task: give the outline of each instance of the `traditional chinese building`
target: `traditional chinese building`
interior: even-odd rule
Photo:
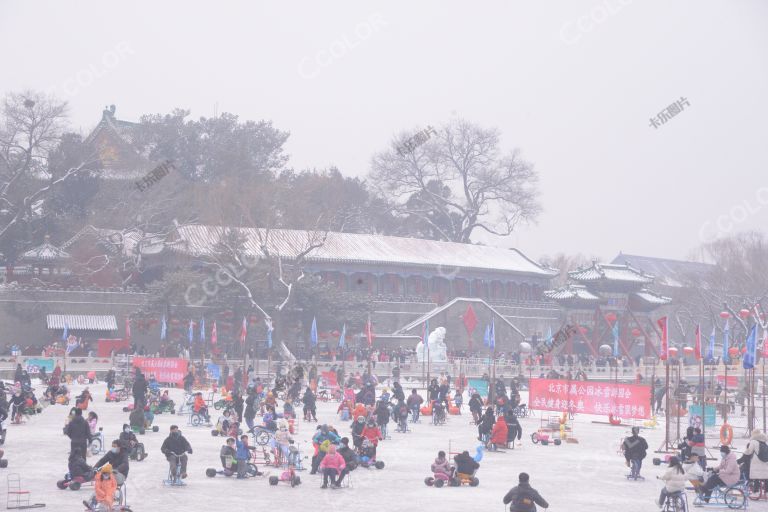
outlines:
[[[671,299],[648,289],[655,277],[628,265],[594,263],[588,267],[569,272],[569,284],[564,287],[543,292],[545,296],[558,302],[563,308],[566,322],[578,326],[577,333],[564,344],[566,353],[588,353],[598,356],[601,345],[614,346],[614,340],[617,334],[620,355],[658,355],[657,342],[659,333],[656,326],[654,312],[660,307],[670,303]]]

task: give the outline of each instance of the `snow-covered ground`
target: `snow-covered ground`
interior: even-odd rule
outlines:
[[[453,451],[469,450],[473,454],[478,443],[476,430],[467,415],[450,417],[447,425],[434,427],[425,419],[419,424],[411,424],[411,433],[397,434],[390,422],[390,438],[379,446],[379,458],[387,464],[381,471],[360,468],[354,472],[353,488],[320,490],[321,478],[302,471],[302,485],[294,489],[282,484],[271,488],[264,477],[242,480],[222,477],[206,478],[205,467],[219,467],[219,450],[224,440],[210,435],[210,428],[188,426],[186,417],[164,414],[155,417],[161,432],[139,436],[150,456],[142,463],[132,461],[128,482],[128,503],[134,511],[165,510],[233,510],[250,509],[342,511],[378,510],[411,511],[430,509],[465,512],[503,510],[502,497],[517,481],[518,472],[530,472],[532,485],[548,500],[552,511],[607,511],[636,512],[654,510],[653,500],[662,486],[655,478],[663,469],[650,464],[654,453],[649,453],[643,468],[646,482],[626,481],[627,468],[617,449],[628,428],[592,423],[592,420],[606,421],[604,417],[578,416],[573,433],[580,443],[546,447],[532,444],[529,435],[541,424],[538,412],[536,417],[522,419],[524,434],[522,445],[504,453],[486,453],[478,473],[480,487],[430,488],[422,480],[430,475],[429,468],[438,450]],[[32,502],[45,502],[49,511],[83,510],[81,502],[91,492],[88,487],[79,491],[57,490],[55,483],[66,474],[69,440],[61,432],[69,406],[50,406],[23,425],[9,425],[5,449],[9,467],[0,472],[21,474],[23,487],[32,492]],[[167,464],[159,449],[172,423],[178,423],[195,451],[190,457],[188,485],[182,488],[167,488],[161,484],[167,473]],[[104,384],[89,386],[96,401],[91,407],[100,417],[107,443],[116,438],[128,415],[121,410],[125,403],[104,403]],[[339,421],[335,413],[338,404],[317,402],[319,421],[334,425],[342,435],[349,436],[350,425]],[[304,454],[311,454],[310,438],[316,425],[300,422],[297,439]],[[663,427],[642,431],[653,451],[663,442]],[[182,391],[172,390],[172,398],[180,404]],[[736,440],[736,447],[742,450],[744,441]],[[73,397],[83,386],[73,386]],[[211,410],[214,422],[219,412]],[[88,463],[94,463],[98,457],[91,456]],[[755,507],[768,509],[764,503]]]

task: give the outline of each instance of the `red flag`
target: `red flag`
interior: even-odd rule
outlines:
[[[211,336],[211,343],[214,347],[217,343],[217,330],[216,323],[214,320]]]
[[[660,359],[663,361],[667,360],[668,354],[668,326],[667,317],[661,317],[657,322],[657,323],[661,329],[661,342]]]
[[[696,325],[695,338],[694,355],[696,360],[701,360],[702,358],[701,332],[700,325]]]
[[[130,319],[130,318],[126,316],[126,339],[130,340],[131,338]]]
[[[243,318],[240,335],[240,342],[242,346],[245,342],[247,334],[247,320],[245,316]]]
[[[469,336],[471,336],[478,323],[476,315],[471,305],[468,305],[467,309],[462,317],[463,322]]]
[[[372,331],[372,326],[370,318],[369,314],[365,329],[365,332],[369,348],[370,347],[373,347],[372,346],[374,335]]]

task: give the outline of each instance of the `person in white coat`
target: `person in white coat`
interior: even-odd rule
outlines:
[[[669,495],[685,490],[689,477],[680,461],[678,457],[674,456],[669,459],[668,470],[662,475],[657,478],[665,482],[665,486],[661,491],[659,498],[656,503],[661,509]]]
[[[745,458],[749,457],[749,479],[754,486],[759,486],[759,482],[763,482],[764,485],[768,484],[768,461],[762,461],[758,456],[761,443],[768,443],[768,437],[758,429],[754,429],[750,437],[750,441],[747,444],[743,454]]]

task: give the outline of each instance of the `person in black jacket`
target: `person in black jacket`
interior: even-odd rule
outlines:
[[[134,401],[134,408],[138,408],[146,403],[147,382],[143,374],[137,367],[136,373],[136,377],[132,387],[132,393]]]
[[[245,402],[244,418],[250,432],[254,427],[254,422],[256,414],[256,410],[258,405],[257,400],[257,396],[254,388],[249,388],[247,397]]]
[[[508,429],[508,433],[507,437],[508,443],[512,443],[513,448],[515,440],[519,441],[522,437],[522,428],[516,416],[511,410],[507,410],[505,415],[505,419],[507,423]]]
[[[123,449],[127,451],[129,458],[139,461],[144,460],[148,455],[143,444],[139,442],[130,425],[124,423],[123,430],[120,435],[119,440]]]
[[[401,400],[405,401],[405,396],[404,391],[402,387],[399,382],[395,381],[393,385],[393,399],[397,401]]]
[[[523,472],[519,474],[519,485],[513,488],[504,496],[503,501],[505,505],[510,504],[510,512],[536,512],[536,504],[546,509],[550,506],[547,501],[534,489],[529,485],[529,475]]]
[[[641,477],[640,472],[642,465],[642,461],[646,456],[648,445],[645,439],[639,436],[639,427],[632,427],[631,431],[632,435],[624,440],[622,444],[622,448],[627,464],[631,469],[630,475],[628,477],[636,480]]]
[[[23,380],[23,370],[21,364],[17,364],[17,366],[14,373],[14,382],[19,382],[20,384]]]
[[[432,379],[432,380],[428,388],[428,393],[429,401],[435,401],[439,399],[440,388],[438,384],[436,379]]]
[[[316,396],[312,391],[310,387],[307,387],[303,396],[302,400],[304,404],[303,410],[304,418],[307,421],[311,420],[317,421],[316,412]]]
[[[356,469],[359,463],[359,459],[357,454],[353,449],[349,447],[349,439],[345,437],[340,440],[340,445],[337,451],[344,459],[345,463],[345,467],[338,476],[337,483],[340,485],[343,479],[347,474]]]
[[[468,403],[469,408],[473,416],[475,424],[479,424],[482,416],[482,410],[483,404],[481,396],[477,393],[473,393]]]
[[[78,408],[74,408],[74,417],[64,429],[64,434],[70,438],[71,442],[71,452],[77,451],[84,459],[86,456],[86,450],[91,438],[90,428],[87,422],[82,416],[82,410]]]
[[[456,464],[456,472],[459,473],[469,475],[473,475],[480,466],[470,455],[468,451],[465,451],[453,457]]]
[[[68,465],[69,478],[72,480],[80,479],[81,482],[87,482],[93,479],[95,472],[87,463],[78,451],[72,451],[69,456]]]
[[[116,439],[112,442],[111,449],[100,459],[95,463],[95,467],[99,468],[108,463],[112,466],[118,486],[123,484],[128,475],[129,469],[129,458],[128,451],[121,447],[120,441]]]
[[[492,407],[488,407],[482,417],[480,423],[478,427],[479,440],[483,441],[485,437],[490,436],[492,430],[495,423],[495,415]]]
[[[241,393],[238,389],[236,392],[233,392],[233,407],[237,416],[238,423],[242,423],[243,413],[244,401],[242,397]]]
[[[188,441],[184,438],[176,425],[171,425],[170,430],[170,435],[166,438],[161,447],[161,451],[166,457],[168,461],[171,474],[175,473],[177,464],[177,460],[181,462],[181,479],[187,478],[187,462],[188,460],[187,453],[192,454],[192,448]]]

